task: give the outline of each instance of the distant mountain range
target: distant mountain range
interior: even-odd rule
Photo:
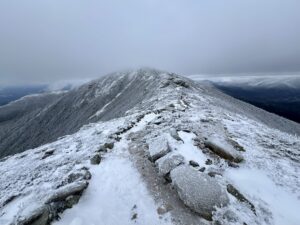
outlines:
[[[194,75],[189,78],[201,81],[207,80],[213,83],[215,87],[223,91],[223,92],[236,98],[247,102],[268,111],[300,123],[300,76],[293,75],[287,76],[256,76],[234,77],[217,77],[211,78],[199,75]]]
[[[34,86],[18,86],[0,87],[0,106],[4,105],[10,102],[20,98],[27,95],[39,93],[43,93],[47,88],[47,85],[38,85]]]

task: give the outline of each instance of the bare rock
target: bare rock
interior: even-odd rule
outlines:
[[[100,164],[101,160],[101,156],[99,154],[95,154],[90,160],[90,162],[92,165],[96,165]]]
[[[203,167],[199,169],[200,172],[204,172],[206,168],[204,167]]]
[[[51,150],[47,150],[44,154],[42,158],[43,159],[48,158],[48,157],[53,155],[55,151],[54,149],[49,149]]]
[[[106,143],[105,142],[104,147],[108,149],[113,149],[114,145],[114,143],[112,142],[108,142],[110,143]]]
[[[207,159],[205,163],[207,165],[212,165],[212,163],[213,163],[211,159]]]
[[[171,176],[172,182],[180,198],[184,203],[187,206],[194,211],[200,214],[204,218],[210,220],[212,219],[212,214],[216,207],[221,207],[227,205],[229,201],[226,191],[224,191],[216,179],[209,177],[207,174],[199,172],[186,165],[182,165],[171,171]]]
[[[190,159],[189,164],[194,167],[199,167],[199,164],[196,162],[192,160],[191,161]]]

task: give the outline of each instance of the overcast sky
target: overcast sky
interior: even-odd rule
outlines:
[[[0,85],[13,84],[51,82],[59,80],[80,79],[99,76],[113,71],[144,66],[156,68],[184,74],[216,74],[267,73],[286,73],[300,71],[300,0],[294,0],[25,0],[0,0]]]

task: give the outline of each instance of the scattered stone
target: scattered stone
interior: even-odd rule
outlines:
[[[5,200],[4,201],[2,204],[1,206],[0,204],[0,208],[1,208],[5,206],[9,203],[16,199],[19,195],[12,195],[10,196]]]
[[[138,216],[138,214],[136,213],[134,213],[131,218],[131,220],[136,220]]]
[[[189,164],[194,167],[199,167],[199,164],[196,162],[192,160],[191,161],[190,159]]]
[[[233,147],[239,151],[245,152],[245,150],[243,146],[242,146],[237,142],[231,139],[228,139],[228,140],[233,146]]]
[[[200,172],[204,172],[206,168],[204,167],[203,167],[199,169]]]
[[[210,171],[209,173],[208,171],[208,175],[211,177],[215,177],[216,175],[221,176],[222,176],[222,173],[214,171]]]
[[[211,121],[208,119],[201,119],[200,121],[204,123],[207,123]]]
[[[92,176],[93,175],[89,172],[91,171],[85,170],[83,178],[86,180],[90,180]]]
[[[232,167],[233,168],[239,168],[239,165],[233,162],[229,161],[228,162],[228,166]]]
[[[106,143],[105,142],[104,147],[108,149],[113,149],[114,145],[114,143],[112,142],[108,143]]]
[[[168,174],[168,173],[179,165],[183,163],[184,159],[184,157],[180,155],[165,155],[165,156],[161,158],[156,161],[156,165],[158,166],[159,174],[160,176],[164,176]]]
[[[173,207],[172,206],[168,204],[165,204],[157,208],[157,213],[160,215],[166,214],[167,213],[172,210],[173,210]]]
[[[174,78],[173,82],[177,85],[180,86],[187,88],[189,88],[189,86],[187,82],[178,78]]]
[[[52,150],[47,150],[44,154],[42,158],[43,159],[47,158],[48,157],[53,155],[55,151],[54,149],[50,149]]]
[[[221,141],[215,138],[209,138],[206,142],[205,140],[205,145],[210,149],[216,154],[222,158],[238,163],[242,162],[243,161],[243,157],[234,149],[232,145],[231,145],[227,142],[225,140]]]
[[[211,159],[207,159],[205,163],[207,165],[212,165],[213,161]]]
[[[90,160],[90,162],[92,165],[96,165],[100,164],[101,160],[101,156],[99,154],[95,154]]]
[[[185,129],[181,130],[187,133],[191,133],[191,131],[187,129]]]
[[[102,153],[106,153],[107,152],[107,148],[103,147],[105,146],[104,145],[100,146],[98,150],[95,152]]]
[[[175,128],[171,128],[170,130],[170,134],[175,140],[179,141],[183,141],[178,134],[177,130]]]
[[[165,155],[170,151],[170,149],[167,141],[165,137],[161,136],[160,136],[156,138],[151,140],[151,141],[149,144],[149,150],[150,158],[153,162]]]
[[[178,167],[171,171],[172,182],[180,198],[189,208],[198,213],[204,218],[210,220],[212,219],[212,214],[216,206],[221,207],[227,205],[229,201],[228,197],[226,193],[219,184],[216,179],[212,178],[205,173],[201,173],[197,171],[186,165],[182,165]]]
[[[255,206],[242,194],[233,186],[234,185],[229,184],[227,186],[227,191],[237,199],[241,202],[247,203],[250,207],[254,214],[256,215],[256,213]]]

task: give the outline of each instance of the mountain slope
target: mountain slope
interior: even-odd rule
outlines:
[[[280,224],[296,225],[300,219],[297,210],[300,206],[300,172],[300,143],[299,136],[283,132],[293,127],[299,130],[299,125],[229,97],[209,86],[169,73],[151,70],[140,70],[101,78],[102,82],[107,81],[105,88],[100,89],[101,95],[107,97],[116,83],[122,86],[99,106],[85,116],[95,122],[82,126],[77,132],[31,150],[4,158],[0,164],[0,169],[3,174],[0,179],[0,224],[47,224],[51,221],[56,225],[117,224]],[[88,95],[78,95],[77,102],[85,101],[87,105],[96,103],[92,101],[95,91]],[[96,85],[100,81],[95,81],[76,90],[78,91]],[[66,92],[57,98],[64,98]],[[132,87],[133,82],[140,87]],[[56,221],[59,215],[62,220]]]
[[[21,100],[2,107],[0,107],[0,137],[1,141],[0,146],[0,158],[12,154],[26,150],[55,140],[59,137],[76,132],[85,124],[100,120],[104,121],[123,116],[130,109],[137,105],[141,100],[145,100],[151,96],[156,92],[158,79],[157,71],[153,71],[150,75],[145,74],[140,76],[141,71],[137,71],[133,73],[128,72],[120,74],[119,73],[113,74],[87,84],[75,89],[57,95],[54,99],[52,94],[46,94],[38,96],[27,97]],[[43,105],[40,108],[36,102]]]

